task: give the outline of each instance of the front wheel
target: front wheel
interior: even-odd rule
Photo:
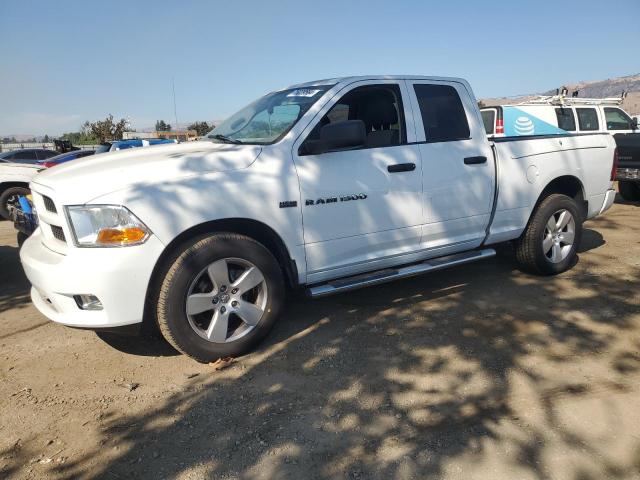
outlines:
[[[208,362],[220,358],[245,354],[267,334],[275,322],[283,304],[285,292],[283,275],[277,261],[267,248],[247,236],[228,233],[216,233],[197,240],[185,247],[167,271],[160,288],[157,309],[158,324],[163,335],[176,349],[200,362]]]
[[[559,194],[552,194],[545,198],[536,208],[528,225],[521,237],[516,242],[516,257],[518,262],[523,269],[536,274],[551,275],[563,272],[570,268],[574,261],[582,233],[582,216],[575,201],[570,197]]]

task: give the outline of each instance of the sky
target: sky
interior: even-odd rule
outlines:
[[[535,93],[580,80],[595,80],[640,73],[640,0],[520,1],[395,0],[343,1],[232,1],[160,0],[150,1],[0,0],[0,136],[12,134],[54,135],[77,130],[84,121],[101,119],[110,114],[128,119],[137,130],[152,127],[159,118],[174,124],[172,81],[175,85],[178,123],[223,119],[262,94],[300,82],[346,75],[397,74],[452,76],[467,78],[479,98]]]

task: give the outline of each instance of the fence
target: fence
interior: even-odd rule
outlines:
[[[0,143],[0,152],[5,152],[20,149],[31,149],[35,148],[39,149],[43,148],[46,149],[55,150],[55,146],[54,143],[50,142],[35,143],[31,142],[18,142],[14,143]],[[82,150],[94,150],[100,145],[74,145]]]

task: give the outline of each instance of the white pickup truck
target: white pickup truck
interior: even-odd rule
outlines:
[[[608,210],[614,199],[611,177],[615,154],[613,138],[609,134],[563,135],[507,138],[488,141],[474,95],[466,81],[454,78],[395,76],[337,78],[298,85],[266,94],[222,123],[202,141],[109,153],[87,161],[80,159],[42,173],[30,184],[41,225],[22,247],[21,259],[32,286],[32,300],[43,314],[62,325],[95,329],[156,324],[173,347],[201,362],[245,353],[268,333],[283,307],[287,290],[300,289],[318,297],[494,256],[493,244],[514,240],[517,260],[524,269],[543,275],[562,272],[573,264],[584,221]]]

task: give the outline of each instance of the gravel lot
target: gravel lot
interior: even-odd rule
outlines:
[[[554,278],[529,277],[515,269],[510,248],[502,249],[497,259],[316,301],[295,298],[267,341],[256,351],[220,371],[178,355],[160,339],[102,338],[91,332],[68,329],[49,322],[30,305],[27,282],[20,267],[14,231],[8,222],[0,222],[0,478],[172,478],[313,479],[317,478],[388,479],[552,479],[583,480],[640,479],[640,205],[617,203],[604,217],[587,223],[578,264],[569,272]]]

